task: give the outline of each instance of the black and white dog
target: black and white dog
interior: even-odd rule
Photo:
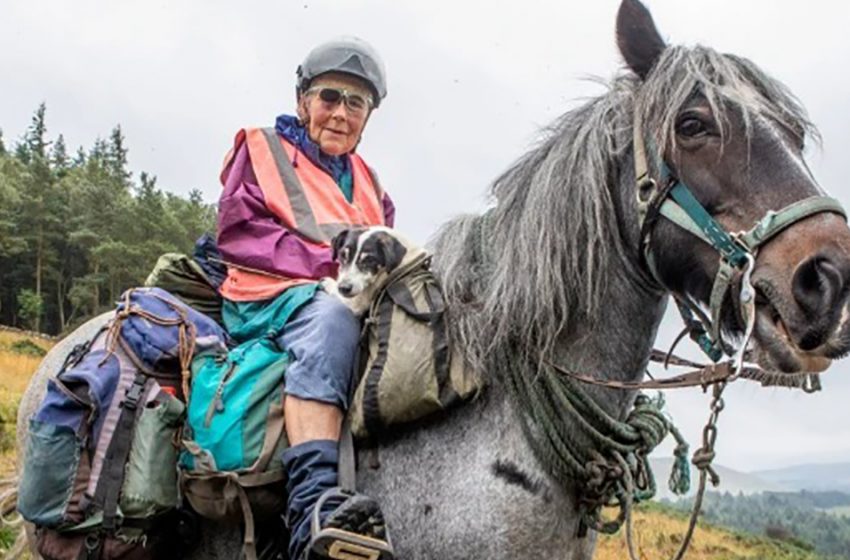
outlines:
[[[341,232],[332,240],[333,257],[340,265],[337,279],[324,278],[321,283],[324,290],[331,294],[339,296],[355,315],[361,316],[369,309],[375,297],[391,272],[417,255],[421,254],[422,249],[414,246],[405,238],[393,229],[381,226],[350,228]]]

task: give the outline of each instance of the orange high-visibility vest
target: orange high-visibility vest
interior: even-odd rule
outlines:
[[[349,203],[332,177],[312,162],[291,143],[278,135],[273,128],[239,130],[235,142],[236,147],[246,142],[252,167],[267,207],[279,220],[282,226],[315,245],[330,247],[330,240],[339,232],[352,226],[385,225],[383,206],[383,193],[366,164],[356,153],[349,154],[353,183],[353,200]],[[255,301],[274,297],[289,287],[318,280],[311,278],[285,278],[239,267],[235,265],[228,265],[228,277],[219,289],[225,298],[235,301]],[[225,163],[226,170],[231,158],[229,153]]]

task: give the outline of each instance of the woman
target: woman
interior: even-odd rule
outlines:
[[[371,171],[355,151],[371,113],[386,95],[385,69],[373,48],[357,38],[345,38],[322,44],[310,52],[297,71],[297,116],[279,115],[274,129],[243,129],[237,134],[234,148],[228,155],[221,178],[224,188],[219,207],[218,242],[229,272],[220,290],[225,299],[224,320],[231,334],[258,317],[276,317],[292,312],[278,340],[294,357],[286,372],[284,411],[289,447],[282,457],[288,476],[288,502],[287,521],[291,531],[289,558],[315,557],[310,550],[310,519],[314,504],[323,493],[337,485],[338,448],[342,419],[348,406],[349,392],[360,328],[357,319],[338,300],[317,289],[317,280],[337,274],[329,242],[334,234],[351,225],[393,225],[394,207]],[[357,495],[343,502],[328,500],[319,515],[328,524],[359,526],[358,533],[385,540],[382,516],[375,500]]]

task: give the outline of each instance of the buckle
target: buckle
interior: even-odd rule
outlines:
[[[651,202],[652,196],[656,190],[657,184],[655,180],[647,174],[645,174],[636,179],[637,193],[639,202],[645,204]]]
[[[120,405],[132,411],[136,410],[145,390],[146,380],[141,374],[137,374],[137,376],[130,388],[126,389],[125,398]]]
[[[335,528],[324,528],[315,536],[310,544],[310,549],[313,553],[335,560],[394,560],[394,555],[392,547],[388,542],[343,530]]]

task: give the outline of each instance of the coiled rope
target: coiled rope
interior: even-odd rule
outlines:
[[[649,454],[670,433],[676,438],[675,460],[669,482],[671,490],[677,494],[685,494],[691,485],[687,443],[668,417],[663,413],[664,401],[662,394],[653,399],[641,393],[636,398],[632,409],[624,421],[611,416],[594,401],[580,381],[562,374],[544,363],[537,375],[529,376],[524,371],[512,370],[507,379],[508,390],[517,405],[525,434],[539,460],[554,478],[565,485],[575,483],[582,516],[580,535],[584,534],[588,528],[607,534],[616,533],[625,522],[632,504],[650,499],[656,492],[656,482],[648,460]],[[601,514],[602,508],[608,506],[619,507],[617,519],[606,521]]]

